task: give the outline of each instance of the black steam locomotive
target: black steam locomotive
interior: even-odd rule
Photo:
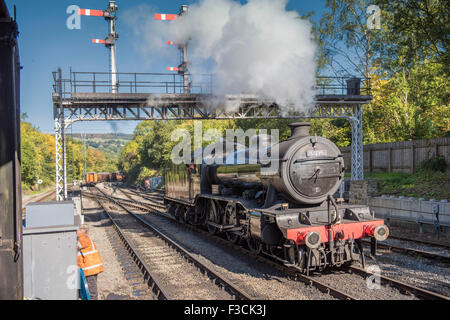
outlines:
[[[230,164],[173,165],[165,171],[165,202],[171,215],[184,222],[205,227],[211,234],[223,233],[229,241],[236,243],[242,240],[254,252],[267,254],[281,261],[285,264],[307,273],[313,270],[322,270],[327,267],[348,265],[356,261],[364,262],[363,248],[361,238],[371,237],[372,241],[372,254],[376,253],[376,242],[387,239],[389,231],[382,220],[375,219],[367,206],[338,203],[332,196],[338,189],[344,176],[344,164],[343,157],[336,145],[327,139],[309,134],[310,123],[295,123],[290,125],[292,132],[290,138],[278,144],[278,157],[271,156],[269,164],[238,162]],[[247,151],[246,162],[250,158]],[[277,149],[272,146],[269,151]]]

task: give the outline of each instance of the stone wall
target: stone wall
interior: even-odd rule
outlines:
[[[349,204],[367,204],[367,200],[369,196],[375,196],[378,192],[378,185],[376,180],[360,180],[358,181],[354,180],[350,181],[349,200]]]
[[[383,195],[379,197],[367,197],[367,203],[375,212],[376,216],[385,219],[401,220],[418,223],[433,224],[437,221],[436,216],[436,212],[438,212],[439,221],[442,226],[450,227],[450,203],[446,200],[437,201],[433,199],[427,200],[415,198],[411,197],[411,198],[388,196]]]

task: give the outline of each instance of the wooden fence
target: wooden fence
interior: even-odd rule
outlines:
[[[364,171],[369,172],[415,172],[423,161],[428,159],[436,154],[444,157],[447,164],[447,171],[450,167],[450,137],[425,140],[419,140],[388,143],[364,145]],[[340,149],[344,156],[346,168],[351,168],[351,147],[344,147]]]

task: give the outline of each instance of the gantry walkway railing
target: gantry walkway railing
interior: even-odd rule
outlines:
[[[352,127],[352,161],[351,168],[352,180],[363,180],[363,146],[362,115],[363,105],[369,103],[372,98],[371,94],[370,79],[362,79],[351,77],[317,77],[316,81],[314,106],[306,111],[300,111],[293,109],[289,112],[279,107],[275,102],[252,95],[225,95],[217,105],[214,90],[214,78],[210,75],[190,75],[190,85],[186,94],[183,79],[177,74],[153,73],[117,73],[118,93],[111,93],[111,74],[103,72],[70,72],[69,78],[63,78],[60,70],[53,73],[53,101],[55,122],[56,152],[56,171],[57,199],[62,201],[66,196],[65,141],[64,132],[69,126],[78,121],[140,120],[235,119],[300,118],[343,118],[348,120]]]

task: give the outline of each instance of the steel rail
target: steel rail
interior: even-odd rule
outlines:
[[[232,243],[228,241],[217,236],[213,237],[207,232],[203,230],[199,229],[187,224],[181,224],[191,230],[195,231],[215,240],[219,243],[231,247],[251,256],[253,258],[267,264],[288,275],[293,279],[315,287],[320,291],[338,299],[345,300],[357,300],[357,298],[338,289],[332,287],[312,277],[303,274],[297,271],[273,261],[269,259],[256,254],[238,245]],[[163,212],[159,211],[151,211],[164,217],[179,222],[169,215]]]
[[[163,203],[159,203],[156,201],[151,199],[147,199],[137,194],[134,194],[148,201],[154,202],[152,203],[144,202],[134,199],[127,193],[124,190],[120,189],[119,190],[130,200],[125,200],[135,202],[140,204],[140,205],[153,207],[166,208],[166,207]],[[119,199],[120,198],[114,197],[117,199]]]
[[[442,243],[441,244],[439,243],[432,242],[416,239],[412,239],[399,236],[396,236],[390,235],[389,238],[403,241],[412,242],[414,243],[426,245],[439,248],[443,248],[450,249],[450,245],[449,245]]]
[[[100,200],[96,199],[99,205],[101,206],[111,222],[119,237],[122,241],[125,247],[133,259],[139,269],[140,269],[144,276],[144,280],[148,280],[147,285],[148,283],[150,289],[156,296],[160,300],[171,300],[170,296],[164,290],[160,283],[151,271],[150,267],[146,264],[144,260],[139,254],[130,241],[121,230]]]
[[[409,293],[413,294],[417,297],[427,300],[450,300],[450,298],[444,295],[414,286],[402,281],[390,278],[385,276],[379,275],[382,284],[387,284],[402,290]],[[368,277],[373,276],[373,273],[368,272],[362,268],[351,266],[349,269],[355,273],[364,276]]]
[[[214,279],[214,284],[218,284],[228,291],[232,295],[235,300],[254,300],[250,295],[244,292],[233,284],[228,281],[211,269],[197,259],[190,253],[180,245],[159,230],[148,221],[132,212],[123,205],[114,199],[108,199],[112,202],[119,206],[150,230],[157,236],[164,241],[171,247],[177,251],[180,255],[188,261],[194,264],[201,272],[205,274],[210,278]],[[96,187],[104,196],[108,198],[108,197],[103,191]]]
[[[450,263],[450,257],[433,253],[427,251],[416,249],[401,247],[399,246],[382,243],[377,243],[377,247],[379,248],[388,250],[394,252],[402,253],[411,255],[415,255],[429,259],[434,260],[435,260],[446,263]],[[368,241],[363,241],[366,243],[371,243]]]
[[[381,282],[395,287],[413,294],[419,298],[431,300],[449,300],[450,298],[444,295],[414,286],[404,282],[384,276],[380,276]],[[246,252],[251,254],[255,258],[267,260],[267,262],[274,266],[285,268],[284,271],[289,273],[293,272],[292,269],[274,262],[269,259],[264,258],[258,255],[255,255],[250,251],[237,245],[233,244],[226,240],[219,237],[213,237],[216,239],[220,239],[220,242],[229,245],[231,244],[234,248],[246,251]],[[297,276],[301,277],[299,280],[313,284],[319,289],[323,289],[328,286],[315,279],[307,276],[299,272],[294,271]],[[351,266],[349,269],[353,271],[354,273],[368,277],[373,275],[372,274],[358,267]],[[210,234],[205,231],[193,227],[189,225],[182,224],[192,230],[197,231],[210,237]],[[346,294],[336,289],[337,291],[335,297],[340,298],[346,295]],[[155,212],[165,217],[168,217],[176,221],[173,217],[161,212]],[[312,281],[316,281],[316,283],[312,283]]]
[[[41,195],[35,199],[31,199],[27,201],[23,204],[22,210],[24,210],[27,204],[28,205],[29,203],[38,202],[42,202],[47,199],[51,198],[54,194],[54,190],[50,190],[50,191],[45,192]]]
[[[127,200],[122,198],[114,197],[111,196],[107,197],[101,194],[97,195],[93,195],[89,193],[83,193],[83,196],[94,198],[98,197],[99,198],[103,198],[107,200],[112,199],[113,199],[121,203],[139,210],[146,212],[153,210],[155,210],[154,207],[162,208],[160,207],[163,207],[158,205],[152,206],[152,205],[148,203],[144,203],[134,200]]]
[[[153,195],[147,194],[143,195],[138,193],[137,191],[127,188],[126,189],[126,190],[144,199],[155,202],[159,204],[160,201],[158,200],[162,200],[161,203],[163,206],[164,195]],[[121,191],[123,191],[122,189]]]

